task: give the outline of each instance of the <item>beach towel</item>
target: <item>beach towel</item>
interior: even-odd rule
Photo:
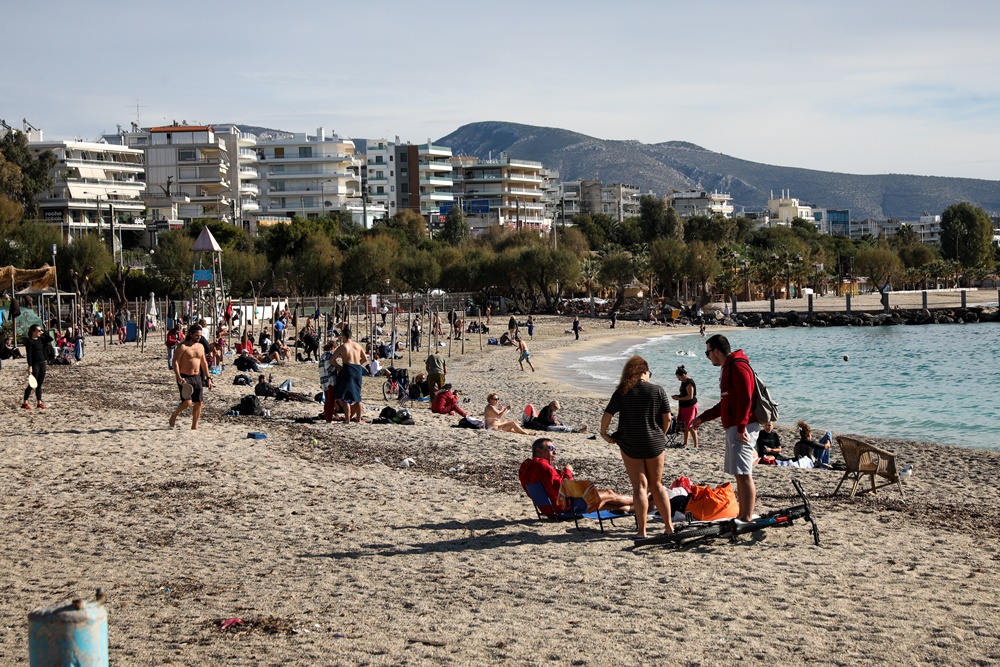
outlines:
[[[338,399],[348,401],[353,403],[357,403],[361,401],[361,392],[363,372],[362,366],[358,364],[346,364],[343,369],[339,372],[334,396]]]
[[[564,479],[560,484],[557,508],[568,508],[571,504],[570,497],[581,497],[587,502],[587,512],[595,512],[600,504],[600,498],[597,490],[592,482],[584,480],[572,480]]]

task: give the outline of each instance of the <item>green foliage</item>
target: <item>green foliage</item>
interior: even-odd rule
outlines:
[[[708,282],[720,273],[722,267],[718,259],[715,246],[704,242],[695,240],[687,245],[687,256],[685,264],[685,272],[688,277],[700,283],[703,294],[708,295]]]
[[[634,278],[634,269],[631,254],[622,250],[615,250],[603,256],[599,277],[601,284],[608,286],[614,286],[620,291]]]
[[[203,228],[208,227],[213,236],[223,251],[234,249],[248,251],[253,249],[253,241],[245,231],[240,227],[211,218],[199,218],[192,221],[185,230],[192,239],[197,239]]]
[[[53,185],[51,173],[57,162],[55,154],[49,149],[36,155],[29,147],[27,136],[21,131],[12,131],[0,137],[0,195],[20,204],[28,217],[37,217],[38,213],[37,203],[41,194]]]
[[[642,238],[647,243],[651,243],[656,239],[669,235],[667,227],[668,223],[667,216],[667,206],[663,199],[649,195],[641,195],[640,200],[640,211],[639,222]]]
[[[271,268],[264,254],[260,253],[233,250],[222,254],[222,261],[223,277],[228,285],[231,296],[239,298],[259,296],[263,292],[271,277]]]
[[[684,240],[688,243],[696,241],[718,245],[727,245],[736,240],[737,234],[740,228],[734,219],[728,218],[721,215],[715,215],[711,217],[703,216],[693,216],[685,222],[684,235]]]
[[[441,268],[433,254],[425,250],[417,250],[405,253],[399,259],[396,270],[396,276],[403,285],[406,291],[416,291],[423,292],[437,286],[441,277]]]
[[[566,228],[558,228],[554,230],[558,238],[558,248],[563,248],[573,253],[579,260],[589,256],[591,248],[588,240],[585,234],[579,229],[572,227]]]
[[[13,265],[23,268],[38,268],[52,263],[52,256],[51,249],[53,244],[57,244],[61,241],[58,227],[34,221],[26,221],[20,224],[9,227],[0,238],[0,266]]]
[[[186,294],[192,283],[193,257],[192,247],[195,239],[183,230],[172,230],[159,234],[157,245],[152,256],[152,263],[156,273],[163,283],[168,295],[174,298],[180,298]]]
[[[685,244],[673,236],[657,238],[650,246],[650,261],[651,269],[658,278],[668,297],[674,295],[673,283],[683,274],[687,256]]]
[[[859,251],[855,263],[855,270],[858,275],[867,276],[873,287],[882,293],[887,285],[891,285],[892,279],[900,276],[903,270],[903,265],[896,253],[886,244],[877,246],[873,248],[864,248]]]
[[[402,255],[399,243],[387,234],[377,234],[363,239],[346,253],[342,274],[343,291],[348,294],[361,294],[382,292],[386,290],[386,281],[395,278],[394,266]]]
[[[898,254],[903,263],[906,268],[916,268],[923,267],[938,259],[939,254],[933,247],[921,244],[918,242],[915,244],[905,245],[898,250]]]
[[[58,256],[60,279],[65,283],[64,275],[68,279],[73,291],[80,295],[83,301],[87,301],[91,289],[99,287],[105,282],[109,273],[114,267],[114,262],[106,246],[96,234],[86,234],[75,238],[69,245],[60,248]]]
[[[470,228],[466,221],[464,214],[458,206],[454,206],[447,213],[443,227],[437,238],[443,243],[451,245],[457,245],[468,238],[470,234]]]
[[[954,260],[966,267],[974,267],[983,265],[993,256],[991,247],[993,232],[992,220],[984,210],[967,202],[962,202],[948,207],[942,214],[941,231],[941,246],[942,256],[946,259]]]

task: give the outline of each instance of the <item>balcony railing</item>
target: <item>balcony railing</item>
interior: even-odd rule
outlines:
[[[125,168],[132,169],[144,169],[145,165],[141,161],[143,156],[137,156],[141,160],[138,162],[125,162],[102,160],[94,160],[71,157],[66,158],[62,161],[67,167],[78,166],[93,166],[108,169],[121,169]]]

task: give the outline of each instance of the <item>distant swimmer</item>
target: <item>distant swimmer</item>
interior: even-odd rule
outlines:
[[[843,361],[845,362],[849,362],[849,355],[845,355],[847,354],[843,355]]]

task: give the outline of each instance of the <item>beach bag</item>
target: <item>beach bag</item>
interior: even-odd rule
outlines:
[[[754,384],[751,407],[752,413],[758,423],[763,424],[769,421],[777,421],[778,417],[778,405],[773,399],[768,389],[747,361],[743,359],[736,359],[737,362],[746,363],[754,377]]]
[[[696,521],[711,521],[738,517],[739,511],[739,506],[731,484],[727,482],[714,488],[707,486],[693,486],[686,509]]]
[[[245,416],[264,416],[264,410],[261,400],[255,395],[248,395],[243,397],[242,396],[238,409],[239,414]]]
[[[394,419],[397,415],[397,410],[389,406],[385,406],[382,410],[379,415],[380,418],[390,420]]]
[[[493,337],[492,337],[487,340],[487,344],[490,345],[499,345],[499,342],[497,338]]]
[[[232,384],[240,386],[249,386],[252,384],[251,379],[249,376],[242,374],[237,374],[234,378]]]

